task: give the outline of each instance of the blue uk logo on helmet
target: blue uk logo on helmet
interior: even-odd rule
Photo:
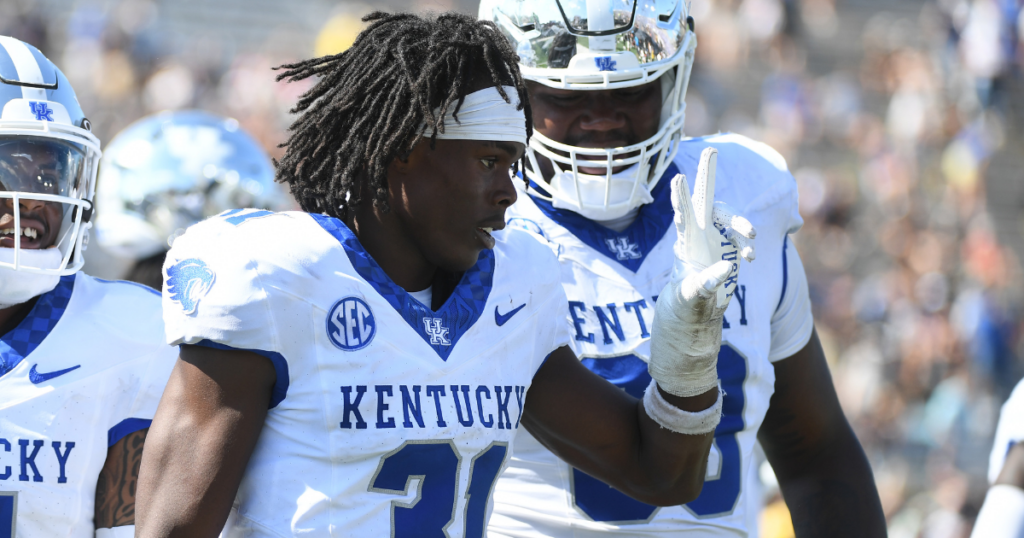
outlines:
[[[209,292],[215,282],[215,273],[201,260],[197,258],[190,258],[176,263],[167,269],[166,287],[172,301],[178,302],[189,316],[195,312],[201,299]]]
[[[32,113],[34,114],[37,121],[48,121],[53,122],[54,120],[53,114],[54,110],[50,108],[46,102],[42,102],[30,101],[29,103]]]

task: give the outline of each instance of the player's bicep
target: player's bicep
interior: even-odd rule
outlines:
[[[840,406],[822,348],[816,334],[812,332],[810,340],[801,350],[788,358],[775,362],[774,367],[776,375],[775,392],[771,397],[769,409],[757,436],[773,465],[781,461],[799,465],[802,458],[812,454],[832,441],[836,435],[849,428]]]
[[[135,524],[135,497],[141,463],[143,448],[148,432],[148,428],[132,433],[124,437],[109,448],[105,463],[98,477],[94,511],[94,523],[96,528],[111,528]]]
[[[252,351],[230,350],[187,345],[181,347],[180,357],[174,368],[150,430],[139,484],[137,525],[141,537],[172,529],[190,536],[216,536],[226,520],[246,466],[254,448],[267,413],[276,376],[271,360]]]
[[[998,484],[1014,486],[1024,490],[1024,442],[1016,442],[1007,452],[1002,469],[993,484]]]

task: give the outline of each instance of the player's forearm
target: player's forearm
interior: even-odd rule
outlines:
[[[552,354],[536,375],[527,398],[522,423],[543,445],[573,466],[641,501],[662,506],[681,504],[697,498],[701,489],[713,434],[685,435],[666,430],[648,416],[643,404],[583,367],[569,350]],[[706,394],[672,401],[683,406],[710,406],[702,398],[715,403],[717,388]]]
[[[596,446],[576,442],[563,431],[541,428],[524,414],[523,424],[539,442],[569,464],[640,501],[657,506],[672,506],[686,503],[696,499],[702,489],[708,455],[713,438],[711,433],[700,435],[683,435],[662,428],[646,415],[638,401],[631,412],[635,418],[627,450],[611,449],[612,442],[606,443],[608,450],[595,450]]]
[[[228,515],[240,477],[225,476],[223,447],[229,444],[227,435],[218,435],[217,431],[230,433],[232,420],[228,417],[219,417],[197,423],[191,417],[179,415],[173,418],[159,416],[152,429],[143,461],[137,500],[137,519],[138,535],[144,537],[214,537],[218,535]],[[234,484],[234,489],[225,487],[225,482]]]
[[[859,443],[848,426],[846,435],[837,435],[831,442],[824,444],[817,450],[780,458],[766,450],[778,478],[781,490],[790,512],[797,538],[840,537],[860,538],[883,537],[887,534],[885,519],[869,463]]]

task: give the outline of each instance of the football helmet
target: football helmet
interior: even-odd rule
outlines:
[[[541,186],[532,193],[560,207],[570,209],[595,220],[617,219],[652,199],[650,193],[671,162],[682,134],[685,108],[684,100],[693,62],[696,40],[686,2],[679,0],[481,0],[479,19],[493,21],[517,51],[523,78],[555,88],[584,91],[617,89],[661,81],[663,103],[658,132],[649,139],[626,147],[596,149],[572,146],[550,139],[535,130],[526,153],[529,165],[525,173],[528,179]],[[555,170],[552,179],[544,178],[538,163],[538,154],[550,160]],[[579,167],[606,170],[604,175],[582,174]]]
[[[136,262],[165,253],[175,239],[194,223],[227,210],[251,207],[274,210],[291,209],[291,199],[274,180],[275,172],[272,162],[258,143],[232,119],[194,110],[158,113],[139,120],[116,135],[106,147],[101,165],[96,195],[97,210],[95,235],[85,271],[96,276],[113,279],[125,278]]]
[[[0,248],[0,271],[12,270],[44,276],[47,283],[40,293],[51,290],[60,275],[72,274],[82,267],[93,208],[92,202],[98,165],[101,155],[99,140],[92,134],[89,120],[85,117],[72,87],[62,72],[35,47],[11,37],[0,36]],[[61,223],[54,234],[51,219]]]

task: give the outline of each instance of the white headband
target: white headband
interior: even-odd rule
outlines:
[[[517,110],[518,100],[518,93],[515,87],[503,86],[503,90],[513,102],[508,104],[495,87],[490,87],[466,95],[462,105],[458,112],[458,119],[453,118],[453,106],[444,117],[444,132],[437,132],[437,139],[446,139],[519,142],[526,145],[527,141],[525,123],[525,115],[523,110]],[[440,107],[434,110],[435,117],[440,113]],[[423,135],[429,136],[429,128]]]

